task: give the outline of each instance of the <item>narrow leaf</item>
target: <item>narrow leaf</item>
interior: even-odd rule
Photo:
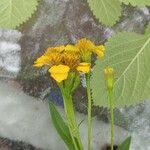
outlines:
[[[131,140],[131,136],[129,137],[120,145],[119,146],[117,150],[129,150],[130,148]]]
[[[68,127],[64,121],[63,120],[61,116],[57,110],[52,102],[49,102],[49,109],[53,123],[58,133],[63,140],[66,144],[68,146],[69,150],[75,150],[72,140],[70,132]]]

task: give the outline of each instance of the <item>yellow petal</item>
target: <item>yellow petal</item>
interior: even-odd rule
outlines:
[[[46,56],[43,55],[37,59],[34,63],[33,66],[37,67],[41,67],[45,65],[50,65],[51,64],[50,59]]]
[[[53,48],[55,49],[59,52],[60,52],[64,51],[65,47],[64,45],[59,45],[61,46],[57,46]]]
[[[98,48],[97,49],[100,51],[105,52],[105,46],[104,45],[100,45],[96,47]]]
[[[85,50],[89,50],[90,51],[95,48],[95,46],[93,42],[85,38],[80,39],[77,43],[76,46],[77,47],[80,49]]]
[[[63,50],[64,52],[65,46],[63,45],[59,45],[61,46],[51,47],[47,48],[46,53],[45,51],[45,55],[49,54],[48,55],[52,53],[53,52],[60,52],[60,54]]]
[[[104,45],[100,45],[98,46],[97,46],[92,50],[96,55],[97,53],[98,57],[103,58],[104,57],[105,47]]]
[[[91,64],[89,63],[80,63],[76,69],[80,72],[85,73],[89,73],[90,72]]]
[[[57,65],[54,66],[49,69],[49,71],[51,75],[51,77],[53,77],[57,82],[61,82],[66,79],[67,79],[70,68],[68,66],[64,65],[60,65],[56,66]]]
[[[69,52],[78,53],[79,51],[78,47],[74,46],[75,45],[68,44],[67,46],[66,44],[65,51],[65,52]]]
[[[99,58],[103,58],[104,56],[104,52],[99,50],[95,50],[95,52],[98,56]]]

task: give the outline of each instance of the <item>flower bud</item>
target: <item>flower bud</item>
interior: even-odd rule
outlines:
[[[109,67],[108,67],[104,69],[104,73],[106,78],[106,83],[108,90],[112,90],[113,89],[114,81],[114,72],[113,68]]]

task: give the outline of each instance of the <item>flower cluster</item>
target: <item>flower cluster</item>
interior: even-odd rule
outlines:
[[[105,48],[103,45],[99,45],[97,46],[92,42],[90,40],[83,38],[85,39],[80,39],[75,45],[71,45],[69,44],[65,46],[63,45],[55,47],[51,47],[47,49],[45,53],[34,62],[34,66],[37,67],[42,67],[45,65],[49,66],[49,72],[51,76],[52,77],[58,82],[60,82],[67,79],[70,72],[77,72],[86,73],[90,72],[91,62],[91,56],[92,52],[96,53],[101,59],[104,55]]]

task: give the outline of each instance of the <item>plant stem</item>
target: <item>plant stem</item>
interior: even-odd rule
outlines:
[[[112,89],[110,89],[109,92],[109,98],[110,106],[110,110],[111,124],[111,150],[114,150],[114,106],[113,105],[112,92],[113,94]]]
[[[64,101],[64,106],[67,120],[69,129],[71,134],[74,145],[76,150],[83,150],[81,140],[79,131],[77,125],[75,115],[73,106],[72,97],[68,91],[67,91],[61,87],[61,89]]]
[[[87,89],[88,103],[88,150],[92,149],[91,148],[91,115],[92,103],[91,94],[90,79],[90,73],[89,73],[87,74],[86,75],[86,81]]]
[[[72,128],[71,123],[73,123],[71,118],[73,117],[72,113],[73,114],[70,110],[68,110],[67,106],[68,108],[70,104],[66,104],[66,98],[64,98],[64,104],[66,115],[67,120],[69,129],[71,134],[72,139],[76,150],[78,150],[78,147],[74,138],[73,132]],[[65,97],[65,96],[64,95],[64,97]],[[70,116],[71,116],[71,117],[70,118]]]

